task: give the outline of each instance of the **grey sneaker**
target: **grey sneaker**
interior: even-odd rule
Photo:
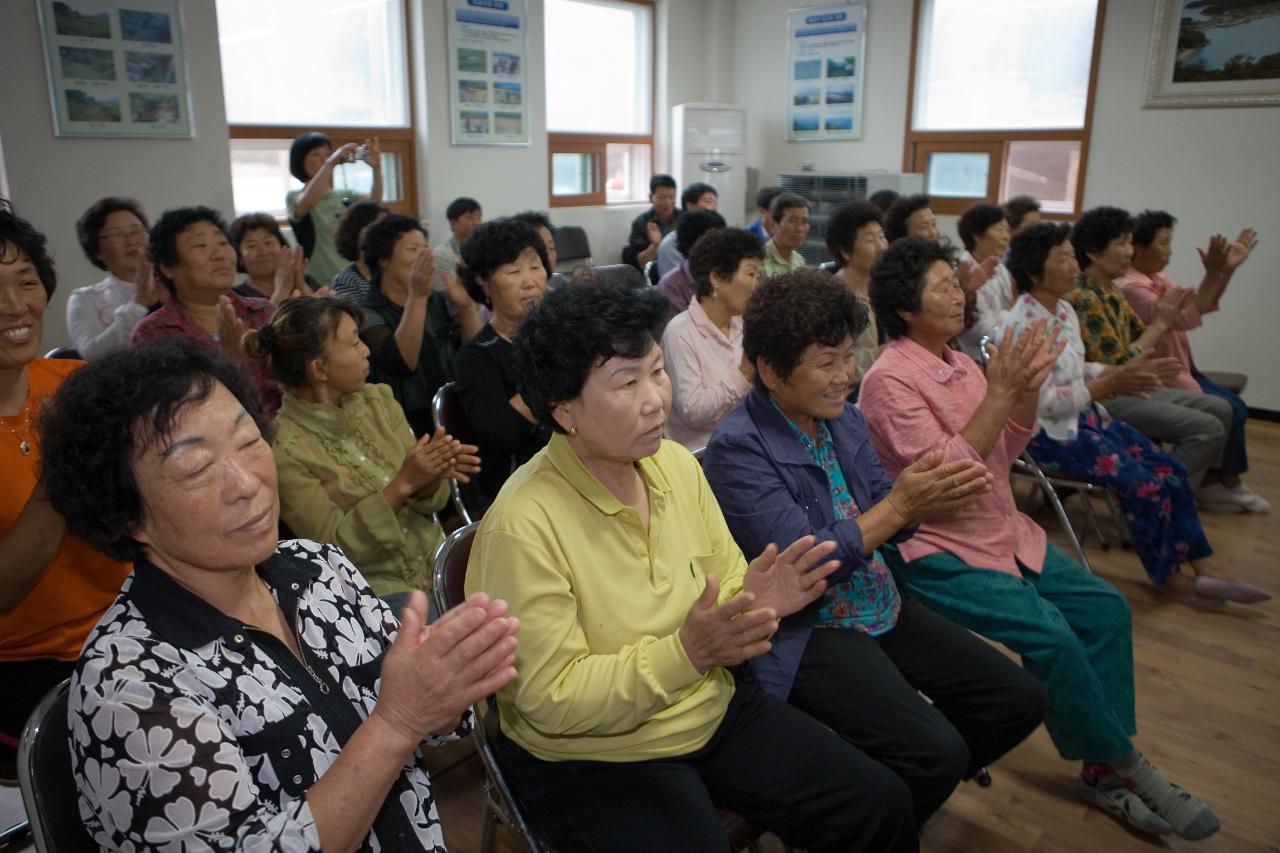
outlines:
[[[1144,832],[1154,834],[1169,834],[1173,831],[1170,824],[1150,809],[1136,793],[1123,785],[1102,788],[1096,781],[1088,779],[1082,775],[1076,778],[1074,786],[1076,793],[1085,801],[1123,819],[1134,827]]]

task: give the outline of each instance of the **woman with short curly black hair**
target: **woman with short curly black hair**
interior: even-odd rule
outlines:
[[[715,807],[729,808],[794,845],[813,850],[916,850],[916,835],[906,786],[825,727],[748,683],[736,683],[728,667],[766,651],[778,618],[801,609],[822,594],[831,546],[803,536],[781,552],[772,544],[749,567],[728,530],[696,460],[682,446],[661,438],[671,397],[661,353],[650,333],[666,303],[653,289],[600,284],[568,284],[546,295],[523,321],[516,339],[520,391],[536,418],[555,432],[547,446],[511,476],[479,525],[467,574],[467,588],[505,597],[522,624],[517,681],[497,693],[502,727],[495,748],[508,780],[558,851],[619,849],[648,850],[724,850],[727,843]]]
[[[807,535],[836,543],[841,566],[818,605],[784,620],[767,653],[747,663],[760,686],[823,722],[908,785],[920,825],[946,800],[955,785],[1012,748],[1040,724],[1046,702],[1036,680],[965,630],[900,594],[889,567],[901,562],[894,544],[909,540],[919,519],[958,512],[989,488],[986,467],[968,459],[942,464],[942,453],[927,454],[890,483],[880,466],[860,413],[845,400],[855,375],[854,342],[868,321],[864,303],[841,282],[821,272],[805,270],[776,277],[763,283],[748,303],[744,346],[757,376],[755,389],[718,427],[704,456],[705,473],[737,544],[749,554],[769,543]]]

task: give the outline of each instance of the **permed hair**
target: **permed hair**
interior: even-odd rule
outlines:
[[[931,206],[931,200],[928,195],[920,194],[899,197],[887,210],[884,224],[884,228],[887,240],[892,243],[907,236],[907,221],[911,215],[918,211]]]
[[[743,261],[750,258],[763,261],[764,252],[759,240],[751,233],[739,228],[721,228],[708,231],[694,244],[688,258],[697,296],[708,297],[713,291],[712,275],[725,279],[733,279]]]
[[[465,215],[474,212],[478,212],[482,210],[481,206],[476,199],[468,197],[458,197],[451,202],[446,209],[446,217],[449,222],[453,222]]]
[[[893,242],[872,268],[870,273],[869,294],[875,313],[878,327],[893,339],[904,337],[908,331],[906,321],[899,315],[899,311],[915,314],[921,311],[921,297],[929,270],[938,260],[954,266],[955,262],[953,250],[947,244],[937,243],[915,235]]]
[[[366,267],[371,271],[371,286],[378,287],[381,279],[381,266],[383,261],[390,259],[399,240],[406,233],[416,230],[423,234],[424,239],[428,239],[428,232],[421,222],[415,218],[404,214],[391,214],[371,224],[366,230],[361,245],[361,254]]]
[[[699,239],[705,234],[713,229],[725,228],[726,222],[722,215],[715,211],[698,209],[681,216],[677,225],[675,242],[677,251],[682,255],[687,257]]]
[[[515,341],[515,362],[518,389],[537,421],[556,431],[565,432],[552,415],[555,406],[579,397],[592,370],[614,357],[638,360],[657,345],[651,332],[667,311],[666,298],[653,287],[633,287],[610,281],[572,282],[546,294],[521,323]]]
[[[268,322],[257,329],[245,333],[240,344],[246,355],[259,362],[287,388],[295,390],[302,386],[307,377],[307,368],[311,361],[323,356],[326,345],[335,333],[343,315],[350,316],[359,330],[364,318],[363,310],[347,299],[334,296],[311,296],[286,299]]]
[[[1155,239],[1158,232],[1163,228],[1174,229],[1177,219],[1167,212],[1161,211],[1144,210],[1133,219],[1133,241],[1136,246],[1145,248],[1150,246]]]
[[[227,232],[227,225],[217,210],[203,206],[189,206],[164,211],[151,230],[148,248],[148,257],[155,275],[172,295],[176,295],[176,285],[163,271],[163,266],[176,266],[179,262],[177,243],[178,236],[189,227],[197,223],[206,221],[212,223],[232,243]]]
[[[1041,203],[1033,197],[1025,195],[1019,195],[1006,200],[1003,206],[1011,229],[1015,230],[1020,227],[1025,217],[1032,212],[1037,212],[1041,210]]]
[[[481,283],[481,279],[487,279],[498,267],[516,261],[526,248],[532,248],[537,254],[549,277],[552,273],[544,242],[536,231],[528,223],[512,218],[501,218],[481,223],[462,246],[459,273],[463,285],[473,300],[488,307],[492,307],[492,303]]]
[[[978,242],[988,229],[1003,221],[1007,222],[1007,216],[1004,208],[998,205],[981,203],[972,205],[963,212],[957,223],[957,231],[966,250],[972,251]]]
[[[106,219],[113,213],[122,212],[132,213],[140,222],[144,229],[149,229],[149,223],[141,204],[133,198],[110,196],[95,201],[81,216],[76,224],[76,231],[79,244],[90,263],[102,270],[107,270],[106,265],[99,256],[101,250],[100,233],[105,226]]]
[[[56,288],[56,275],[53,262],[48,252],[46,237],[26,220],[16,215],[7,199],[0,198],[0,264],[15,264],[25,256],[35,269],[46,295],[46,300],[51,298]]]
[[[289,246],[274,217],[266,213],[248,213],[240,216],[233,220],[228,229],[229,240],[236,251],[237,259],[237,271],[245,272],[240,247],[241,243],[251,231],[258,230],[265,231],[275,238],[281,247]]]
[[[810,345],[839,346],[848,338],[856,339],[865,329],[869,321],[868,311],[863,301],[834,277],[818,270],[805,268],[770,278],[761,283],[748,301],[743,318],[743,352],[757,368],[755,383],[758,388],[764,388],[758,367],[762,359],[783,381],[789,378]]]
[[[1051,250],[1071,239],[1071,226],[1065,223],[1038,222],[1015,234],[1010,243],[1005,265],[1010,273],[1019,292],[1028,292],[1033,288],[1035,280],[1043,276],[1045,265]]]
[[[318,132],[304,132],[296,137],[290,146],[289,163],[289,169],[292,176],[305,185],[310,179],[304,171],[306,157],[311,150],[319,147],[326,146],[332,150],[332,143],[328,135]]]
[[[691,205],[695,205],[705,194],[710,194],[714,195],[718,198],[718,192],[715,187],[708,183],[704,182],[695,182],[686,186],[681,195],[681,209],[688,210]]]
[[[354,202],[343,213],[338,220],[334,234],[334,242],[339,255],[345,259],[354,262],[360,257],[360,232],[380,217],[389,213],[388,207],[383,203],[365,199]]]
[[[851,259],[848,253],[855,242],[859,231],[869,223],[877,223],[883,226],[884,214],[881,208],[870,202],[862,201],[853,201],[843,205],[832,214],[827,224],[825,239],[828,250],[841,267],[847,266]]]
[[[133,537],[144,521],[147,506],[134,474],[133,461],[144,449],[169,437],[175,422],[185,407],[205,401],[220,383],[244,406],[268,441],[272,434],[272,422],[264,413],[254,384],[239,367],[210,347],[177,337],[122,349],[90,362],[65,379],[38,419],[41,442],[40,481],[45,485],[53,508],[62,516],[71,532],[111,558],[134,563],[146,558],[145,547]]]
[[[1088,267],[1092,263],[1088,253],[1100,254],[1105,253],[1111,241],[1133,232],[1134,221],[1127,211],[1114,206],[1100,206],[1085,212],[1072,228],[1071,238],[1078,262],[1082,270]]]

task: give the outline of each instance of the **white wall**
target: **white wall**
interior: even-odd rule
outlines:
[[[18,213],[31,221],[48,236],[58,272],[59,287],[45,316],[43,337],[45,349],[68,343],[65,328],[66,298],[73,288],[98,281],[106,274],[87,262],[75,237],[75,220],[94,200],[107,195],[135,196],[153,218],[168,207],[199,202],[229,213],[233,210],[228,143],[214,7],[210,0],[181,0],[196,137],[189,139],[154,140],[55,138],[50,109],[47,72],[34,2],[4,2],[4,24],[0,29],[0,51],[6,70],[0,92],[0,129],[9,193]]]

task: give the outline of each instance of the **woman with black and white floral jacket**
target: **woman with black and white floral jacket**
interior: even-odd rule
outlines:
[[[46,483],[54,505],[78,534],[107,554],[134,562],[135,569],[116,601],[89,636],[72,680],[69,708],[73,765],[85,827],[102,848],[130,850],[444,850],[443,838],[421,749],[470,731],[469,705],[512,679],[517,620],[505,617],[506,604],[477,595],[427,627],[425,595],[415,591],[398,622],[339,549],[304,540],[278,543],[275,466],[251,387],[237,369],[209,351],[173,343],[146,345],[106,357],[65,382],[42,421]]]

